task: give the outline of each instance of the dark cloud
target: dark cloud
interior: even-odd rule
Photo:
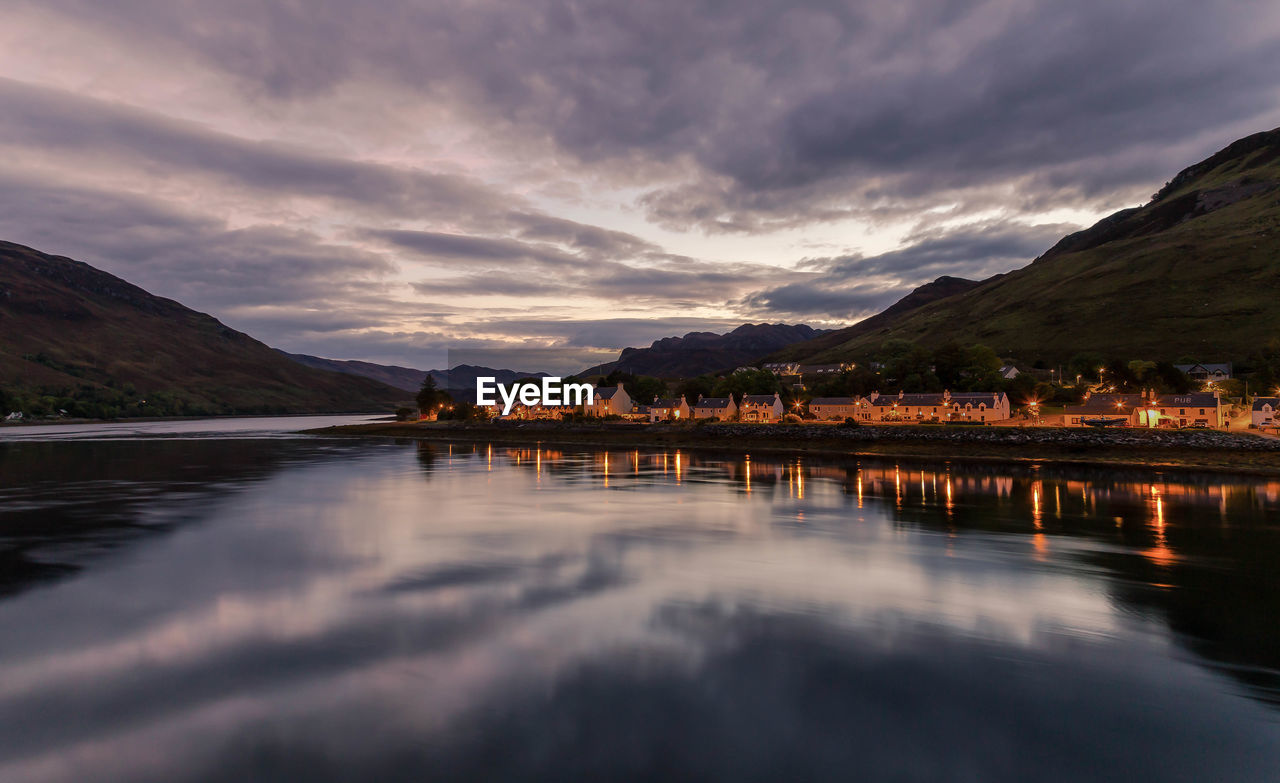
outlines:
[[[311,232],[278,226],[229,227],[223,220],[185,213],[160,202],[136,196],[48,184],[0,175],[0,236],[45,251],[84,260],[161,295],[174,298],[199,309],[222,310],[234,306],[269,303],[273,304],[337,298],[394,270],[388,259],[362,250],[327,243]]]
[[[468,305],[468,298],[513,299],[545,330],[556,302],[563,317],[657,315],[651,329],[555,332],[580,344],[642,344],[673,326],[670,313],[723,313],[726,326],[764,313],[830,320],[862,318],[936,275],[981,277],[1025,263],[1074,226],[1035,226],[1053,209],[1094,215],[1138,202],[1178,170],[1238,137],[1280,122],[1280,12],[1263,2],[950,0],[762,2],[553,0],[451,4],[393,0],[305,3],[43,0],[12,4],[7,79],[0,79],[0,237],[85,259],[167,296],[264,331],[258,336],[287,348],[329,355],[367,349],[402,364],[456,341],[489,344],[508,313]],[[873,256],[842,252],[853,235],[881,230],[908,237],[897,250]],[[811,240],[837,249],[788,273],[797,253],[780,229],[825,232]],[[740,261],[723,233],[760,234],[776,247]],[[717,262],[673,254],[666,231],[701,232],[683,243]],[[568,218],[601,215],[602,226]]]
[[[654,188],[645,202],[660,219],[718,229],[750,230],[780,218],[807,220],[885,198],[919,198],[937,190],[1003,182],[1041,188],[1063,165],[1077,172],[1069,186],[1081,198],[1102,188],[1144,187],[1227,141],[1240,124],[1274,119],[1280,51],[1275,14],[1255,2],[1208,4],[1184,0],[1156,3],[926,0],[892,3],[770,0],[731,8],[718,1],[614,3],[597,0],[534,0],[516,7],[494,2],[425,6],[400,0],[371,2],[356,16],[342,2],[292,7],[233,2],[199,10],[143,0],[112,4],[110,10],[84,0],[52,0],[48,5],[129,35],[165,41],[236,77],[248,93],[291,101],[321,95],[352,79],[381,79],[466,105],[468,111],[526,136],[546,137],[578,160],[616,166],[684,158],[697,164],[684,186]],[[1117,158],[1140,158],[1142,167],[1109,165]]]
[[[174,120],[162,115],[0,78],[0,141],[64,155],[76,153],[90,157],[95,164],[109,162],[158,176],[204,176],[235,187],[305,198],[339,200],[346,208],[376,209],[397,214],[473,215],[503,210],[521,202],[464,177],[317,154],[284,144],[253,141],[210,130],[194,123]]]
[[[943,275],[981,279],[1025,265],[1073,228],[1065,225],[1028,226],[1003,222],[992,222],[945,230],[935,229],[909,236],[904,248],[870,257],[854,256],[805,260],[799,280],[752,293],[743,300],[747,307],[762,312],[834,319],[857,319],[877,313],[921,284]]]
[[[433,259],[445,261],[478,262],[534,262],[554,267],[579,264],[581,260],[547,245],[539,245],[507,239],[413,230],[384,229],[363,231],[365,237],[386,242]]]

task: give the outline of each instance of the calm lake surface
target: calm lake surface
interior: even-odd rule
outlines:
[[[170,423],[128,432],[106,426],[0,429],[0,781],[515,780],[1277,781],[1280,768],[1280,481],[1243,477],[1069,468],[803,458],[285,437],[311,421]]]

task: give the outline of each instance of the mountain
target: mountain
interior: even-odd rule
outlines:
[[[334,360],[303,354],[297,354],[279,351],[284,356],[308,367],[373,379],[398,389],[413,393],[419,390],[429,371],[393,365],[384,365],[356,360]]]
[[[33,409],[58,410],[88,416],[367,411],[385,410],[412,396],[377,381],[309,368],[288,359],[262,343],[180,303],[160,297],[87,264],[0,241],[0,393]]]
[[[427,375],[434,377],[438,388],[474,393],[476,377],[494,377],[498,383],[510,384],[520,379],[548,375],[543,372],[525,372],[461,364],[449,370],[425,370],[353,360],[336,360],[301,354],[295,354],[279,351],[282,355],[309,367],[374,379],[399,389],[416,393]]]
[[[1120,358],[1173,359],[1186,355],[1222,360],[1246,356],[1280,333],[1280,137],[1280,129],[1248,136],[1174,176],[1145,206],[1120,211],[1085,230],[1067,236],[1026,267],[945,294],[945,288],[922,287],[876,317],[785,352],[786,358],[817,362],[866,358],[887,340],[901,339],[932,347],[949,340],[985,344],[1004,356],[1061,361],[1086,350]]]
[[[932,282],[920,286],[879,314],[869,317],[846,329],[831,331],[807,341],[794,344],[770,357],[780,360],[797,360],[816,355],[849,342],[858,336],[878,333],[882,329],[891,328],[894,322],[909,312],[932,303],[973,289],[984,282],[943,275]]]
[[[808,340],[825,333],[805,325],[770,324],[745,324],[728,333],[692,332],[680,337],[670,337],[655,341],[647,348],[624,348],[616,361],[598,365],[581,372],[580,376],[607,374],[616,369],[633,374],[669,378],[691,377],[714,371],[728,370],[756,362],[762,357],[799,342]]]

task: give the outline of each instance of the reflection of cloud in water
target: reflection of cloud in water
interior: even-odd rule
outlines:
[[[1168,572],[1140,554],[1148,526],[1115,532],[1111,510],[1152,509],[1150,497],[1089,477],[1100,522],[1055,515],[1073,477],[950,467],[931,476],[914,467],[813,465],[752,459],[750,498],[722,461],[682,453],[680,484],[656,455],[620,452],[604,490],[599,455],[537,449],[517,464],[501,449],[452,453],[414,446],[291,466],[208,507],[207,518],[78,578],[0,604],[0,624],[29,630],[0,654],[0,725],[24,725],[0,753],[3,779],[154,778],[420,779],[425,776],[560,779],[579,773],[612,779],[711,777],[767,779],[837,776],[1069,780],[1104,775],[1194,779],[1231,768],[1240,780],[1274,771],[1276,733],[1258,705],[1238,698],[1229,682],[1180,658],[1160,620],[1129,616],[1113,597],[1135,561]],[[1159,507],[1164,545],[1177,551],[1204,541],[1178,538],[1189,514],[1172,499]],[[898,510],[893,475],[916,502]],[[1041,563],[1028,542],[1034,533],[1048,539]]]

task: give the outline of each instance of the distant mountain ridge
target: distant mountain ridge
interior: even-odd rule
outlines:
[[[747,323],[725,334],[706,332],[691,332],[681,337],[670,337],[656,340],[647,348],[624,348],[617,360],[584,370],[580,375],[602,375],[617,370],[633,374],[669,378],[690,377],[753,363],[763,357],[787,346],[825,334],[807,325],[769,324],[753,324]]]
[[[435,379],[438,388],[456,390],[474,390],[476,377],[494,377],[498,383],[508,384],[523,378],[545,376],[545,372],[526,372],[462,364],[447,370],[424,370],[392,365],[385,365],[357,360],[335,360],[303,354],[296,354],[278,351],[283,355],[294,361],[310,367],[374,379],[405,391],[417,393],[428,374]]]
[[[1243,138],[1175,175],[1145,206],[1122,210],[1081,231],[1066,236],[1026,267],[973,284],[937,287],[945,278],[916,290],[879,315],[816,340],[792,346],[778,355],[787,359],[816,362],[866,359],[888,340],[902,339],[933,348],[949,340],[985,344],[1004,356],[1061,361],[1083,351],[1121,358],[1175,359],[1183,354],[1226,359],[1245,356],[1280,335],[1280,142],[1280,128]]]
[[[377,381],[308,368],[287,359],[264,344],[178,302],[153,295],[139,287],[85,263],[0,240],[0,391],[12,398],[52,400],[41,405],[82,407],[81,415],[114,415],[318,412],[364,412],[386,410],[411,396]]]

